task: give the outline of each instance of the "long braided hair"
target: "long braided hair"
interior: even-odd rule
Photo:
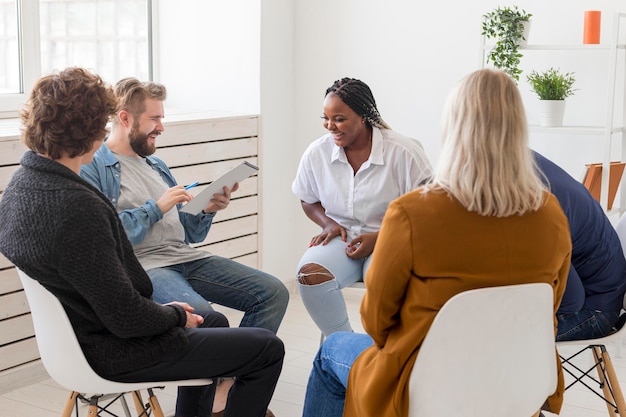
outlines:
[[[326,91],[326,95],[333,93],[337,96],[357,114],[364,118],[369,127],[373,126],[378,128],[391,129],[382,118],[376,106],[376,102],[370,89],[365,83],[357,79],[347,77],[336,81]]]

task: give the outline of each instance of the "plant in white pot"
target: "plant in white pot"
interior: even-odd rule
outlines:
[[[569,72],[563,73],[558,69],[550,68],[542,72],[533,71],[526,77],[532,89],[539,97],[541,106],[540,121],[540,126],[554,127],[562,125],[565,106],[565,99],[573,94],[575,90],[573,87],[575,80],[574,74]]]
[[[489,52],[487,58],[487,62],[492,61],[494,66],[510,75],[517,82],[522,71],[519,68],[520,59],[523,55],[519,51],[520,47],[526,43],[530,26],[530,19],[533,15],[516,6],[510,7],[506,7],[498,7],[491,12],[483,15],[482,33],[486,38],[495,40],[495,44]]]

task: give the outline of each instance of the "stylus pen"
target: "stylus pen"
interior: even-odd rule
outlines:
[[[200,184],[199,183],[197,180],[196,182],[195,182],[184,187],[185,190],[188,190]]]

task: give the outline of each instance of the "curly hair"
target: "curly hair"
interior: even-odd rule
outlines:
[[[360,80],[346,77],[339,80],[335,81],[331,87],[327,88],[325,96],[332,93],[338,97],[356,113],[360,116],[364,118],[369,127],[373,126],[378,128],[391,129],[382,118],[377,108],[375,100],[369,86]]]
[[[29,149],[48,156],[54,160],[67,156],[73,158],[85,154],[91,150],[94,142],[103,139],[108,132],[106,124],[117,109],[117,101],[112,90],[99,76],[81,68],[73,67],[40,78],[35,85],[24,108],[20,113],[22,124],[22,139]]]
[[[119,81],[114,85],[113,90],[119,102],[119,110],[126,110],[135,118],[141,115],[146,109],[146,100],[151,99],[165,101],[167,93],[164,85],[153,82],[142,82],[135,78],[129,77]],[[113,120],[114,123],[118,123],[120,118],[116,115]]]

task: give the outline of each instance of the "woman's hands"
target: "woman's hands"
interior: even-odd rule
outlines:
[[[326,244],[339,235],[343,241],[347,242],[347,230],[341,226],[325,214],[325,210],[320,202],[314,203],[308,203],[301,201],[302,208],[307,216],[322,228],[322,232],[311,239],[309,247]],[[351,241],[346,249],[346,255],[352,259],[362,259],[372,254],[379,232],[363,233]]]
[[[378,232],[372,232],[359,235],[349,243],[346,249],[346,255],[352,259],[361,259],[366,257],[372,254],[378,236]]]
[[[320,202],[312,203],[308,203],[301,201],[302,208],[307,216],[314,222],[322,228],[322,233],[313,237],[311,240],[309,247],[320,245],[324,245],[337,236],[340,236],[345,243],[347,240],[347,234],[346,230],[333,220],[327,216],[326,216],[324,207],[322,206]]]
[[[347,240],[347,233],[345,229],[333,221],[329,219],[328,223],[323,229],[322,233],[313,237],[311,240],[309,247],[320,245],[325,245],[337,236],[341,236],[342,239],[345,243]]]

